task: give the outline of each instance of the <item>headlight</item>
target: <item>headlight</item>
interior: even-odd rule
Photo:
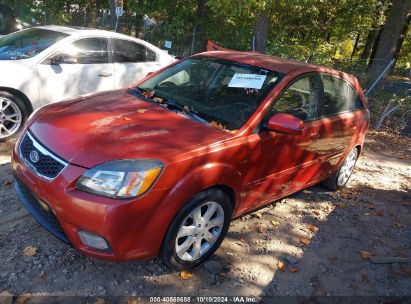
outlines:
[[[160,174],[164,165],[161,161],[155,160],[120,160],[102,164],[90,169],[83,174],[78,181],[76,187],[80,190],[94,194],[116,199],[123,199],[136,197],[146,193],[154,183]]]

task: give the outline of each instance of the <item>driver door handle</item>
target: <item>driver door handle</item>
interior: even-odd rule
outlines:
[[[102,72],[97,75],[100,77],[109,77],[113,75],[112,73],[108,72]]]

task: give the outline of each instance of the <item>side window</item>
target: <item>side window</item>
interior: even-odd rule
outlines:
[[[190,81],[190,77],[189,73],[185,70],[183,70],[179,72],[161,82],[158,86],[162,86],[160,85],[172,82],[171,83],[178,86],[183,85],[189,82]]]
[[[295,81],[289,87],[285,89],[273,104],[264,117],[264,123],[265,125],[273,114],[280,113],[285,113],[293,115],[303,120],[312,120],[317,118],[317,111],[318,89],[319,88],[317,75],[311,74]]]
[[[101,64],[109,62],[108,49],[108,40],[105,38],[85,38],[72,43],[71,48],[69,55],[73,55],[73,57],[77,60],[77,64]]]
[[[361,107],[361,103],[357,94],[351,86],[347,82],[342,79],[335,77],[327,75],[321,75],[324,90],[320,110],[320,116],[330,116],[338,114],[344,112],[356,109]]]
[[[156,54],[144,46],[140,44],[127,40],[113,39],[114,55],[114,61],[118,63],[134,63],[152,61],[156,61]]]

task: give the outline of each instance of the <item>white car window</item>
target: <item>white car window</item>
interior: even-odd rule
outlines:
[[[108,38],[85,38],[76,41],[65,47],[51,57],[64,56],[68,56],[73,59],[70,63],[73,64],[98,64],[109,63],[108,42]]]
[[[140,44],[131,41],[118,39],[113,39],[114,57],[114,62],[119,63],[132,63],[145,62],[156,61],[156,54],[151,50]]]

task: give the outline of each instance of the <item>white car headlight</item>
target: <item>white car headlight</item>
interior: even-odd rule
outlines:
[[[76,185],[77,189],[90,193],[115,199],[125,199],[139,196],[147,192],[157,179],[165,165],[161,161],[155,160],[120,160],[105,163],[90,169],[81,176]]]

